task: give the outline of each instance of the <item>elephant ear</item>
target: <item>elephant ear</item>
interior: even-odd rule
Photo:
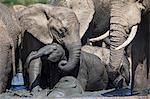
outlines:
[[[77,17],[80,24],[80,38],[82,38],[89,26],[89,23],[92,21],[95,10],[94,9],[94,4],[92,0],[66,0],[66,2],[67,6],[73,10]]]
[[[45,44],[51,44],[53,40],[53,38],[51,34],[49,33],[47,25],[48,21],[44,13],[43,12],[33,13],[30,11],[29,11],[28,15],[26,11],[25,14],[21,17],[20,22],[21,20],[21,24],[24,29],[24,31],[28,31],[26,32],[30,33],[36,38],[40,41]]]

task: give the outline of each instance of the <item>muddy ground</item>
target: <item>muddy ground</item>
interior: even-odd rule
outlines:
[[[34,99],[52,99],[52,97],[46,95],[51,91],[47,89],[44,90],[43,90],[39,92],[34,92],[30,93],[30,92],[26,90],[22,90],[14,91],[8,90],[4,93],[0,95],[0,99],[29,99],[27,98]],[[130,90],[124,90],[126,89],[115,91],[117,90],[111,89],[110,90],[106,90],[93,92],[83,92],[85,93],[81,95],[81,94],[73,96],[65,97],[62,98],[85,98],[85,99],[89,98],[92,99],[90,98],[98,99],[95,97],[98,97],[103,99],[107,98],[105,99],[109,98],[110,99],[110,97],[113,98],[113,95],[117,95],[125,98],[126,99],[125,96],[122,95],[125,95],[125,93],[126,93]],[[132,97],[128,95],[130,94],[126,94],[126,96],[129,98]],[[133,97],[133,98],[133,99],[135,98],[134,97],[138,97],[136,96],[131,96]],[[146,99],[150,99],[148,98],[143,98]]]
[[[16,91],[8,90],[4,93],[0,94],[0,99],[20,99],[24,98],[27,99],[25,98],[29,99],[27,98],[36,99],[41,99],[50,98],[51,99],[52,97],[46,95],[51,91],[47,89],[44,89],[46,90],[42,90],[41,92],[34,92],[30,93],[29,91],[25,90],[20,90]],[[72,97],[79,97],[77,98],[82,97],[102,97],[101,93],[102,94],[113,90],[115,89],[110,89],[112,90],[108,90],[93,92],[85,92],[85,93],[81,95],[71,96]],[[70,96],[69,97],[65,97],[65,98],[69,98]]]

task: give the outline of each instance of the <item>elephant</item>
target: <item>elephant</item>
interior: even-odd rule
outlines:
[[[108,80],[108,78],[105,66],[104,65],[101,61],[96,55],[92,54],[82,51],[81,50],[80,60],[80,64],[78,66],[77,73],[76,70],[72,71],[72,74],[75,74],[73,75],[67,74],[63,76],[68,76],[68,75],[76,77],[77,79],[80,83],[82,87],[85,91],[95,91],[102,90],[107,88]],[[57,62],[59,66],[60,61],[61,63],[62,61],[65,65],[67,63],[65,51],[66,50],[62,48],[62,46],[56,43],[51,43],[53,44],[47,45],[43,47],[37,51],[32,51],[27,58],[25,67],[28,68],[29,74],[29,76],[33,74],[29,72],[31,72],[36,68],[38,67],[43,68],[44,66],[41,67],[41,61],[39,61],[33,62],[37,59],[38,59],[43,56],[47,56],[48,61],[55,62]],[[30,77],[31,80],[29,82],[31,87],[33,83],[33,77]],[[55,65],[55,68],[59,67]],[[40,62],[40,64],[36,64],[39,62]],[[37,87],[38,85],[40,83],[37,83]],[[40,70],[38,73],[40,74]],[[34,80],[34,82],[38,82],[36,81]],[[52,66],[51,64],[50,67]],[[54,76],[56,75],[51,75]],[[33,88],[32,86],[31,89]],[[33,65],[34,64],[36,65]],[[36,86],[35,87],[36,89]]]
[[[131,48],[132,65],[132,90],[133,94],[147,95],[149,93],[146,90],[150,88],[150,84],[149,80],[150,80],[149,72],[150,66],[149,68],[150,64],[148,63],[149,61],[149,32],[150,34],[149,28],[150,24],[149,20],[150,14],[148,14],[142,18],[141,23],[139,26],[139,28],[136,36],[134,40],[133,41]]]
[[[21,28],[19,24],[19,22],[16,17],[14,12],[9,9],[9,8],[4,5],[0,3],[0,66],[1,64],[0,73],[1,77],[0,78],[0,93],[5,92],[3,91],[7,91],[5,90],[10,87],[11,83],[12,76],[14,75],[15,75],[16,71],[16,65],[15,56],[18,56],[15,54],[17,47],[18,43],[18,39],[21,33]],[[11,74],[13,73],[13,75]]]
[[[71,97],[75,97],[77,95],[83,95],[84,93],[84,91],[78,80],[74,77],[70,76],[66,76],[62,78],[61,78],[58,83],[54,86],[53,90],[51,91],[47,94],[49,98],[59,98],[66,97],[64,98]]]
[[[77,19],[73,11],[67,8],[59,7],[54,7],[49,5],[41,4],[33,4],[27,8],[18,12],[18,18],[25,33],[24,34],[27,32],[31,34],[36,38],[42,43],[45,44],[49,44],[53,42],[54,41],[58,42],[66,47],[67,50],[68,48],[69,58],[68,63],[64,66],[59,66],[62,70],[67,71],[68,71],[75,67],[77,62],[79,61],[80,52],[81,44],[79,36],[79,24]],[[55,10],[56,10],[56,12],[52,11]],[[42,18],[42,22],[40,21]]]
[[[122,76],[118,76],[118,78],[116,79],[114,84],[109,83],[108,88],[110,88],[115,85],[120,86],[120,88],[123,87],[127,87],[130,83],[130,71],[129,71],[131,68],[131,64],[130,59],[131,61],[131,56],[129,56],[126,54],[125,53],[122,63],[121,68],[119,68],[119,70],[122,75]],[[91,54],[93,54],[99,57],[100,58],[102,63],[107,67],[109,64],[110,58],[109,60],[110,53],[110,49],[102,47],[87,45],[85,45],[81,47],[81,50]],[[125,81],[121,84],[118,82],[120,82],[119,80],[121,79]],[[130,66],[126,66],[125,64],[130,64]],[[122,78],[123,75],[124,78]]]
[[[64,6],[69,8],[73,10],[76,14],[80,23],[80,28],[81,26],[80,32],[80,36],[82,39],[82,43],[86,42],[87,38],[91,38],[96,37],[100,35],[103,35],[98,40],[102,39],[109,36],[110,44],[110,62],[108,67],[107,65],[107,69],[110,81],[112,82],[116,79],[120,65],[121,61],[123,60],[125,47],[129,44],[131,43],[135,36],[139,25],[144,16],[150,11],[150,2],[147,0],[82,0],[82,3],[81,0],[52,0],[49,4],[60,6]],[[94,39],[89,40],[94,42],[98,38]],[[124,64],[127,65],[129,64]]]
[[[44,46],[53,42],[57,42],[62,45],[63,45],[63,47],[67,49],[66,53],[68,53],[67,62],[68,60],[67,64],[61,63],[60,62],[59,67],[63,73],[63,71],[71,72],[77,65],[77,64],[79,61],[81,46],[81,41],[79,35],[79,23],[76,16],[73,11],[67,8],[61,7],[56,7],[44,4],[33,4],[28,7],[21,10],[16,13],[19,20],[20,24],[22,28],[23,35],[22,36],[23,40],[22,41],[22,62],[24,66],[27,57],[31,51],[37,50]],[[24,74],[25,82],[28,80],[26,76],[26,70],[24,70]],[[47,62],[43,62],[45,65],[49,65],[48,64]],[[35,73],[33,70],[33,75],[36,74],[36,70]],[[36,77],[39,75],[36,75],[35,78],[36,80]]]

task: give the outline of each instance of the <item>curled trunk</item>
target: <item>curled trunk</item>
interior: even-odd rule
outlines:
[[[124,18],[125,16],[123,14],[122,15],[120,10],[119,7],[122,8],[120,7],[124,6],[122,2],[119,3],[117,2],[119,1],[112,1],[111,4],[112,2],[111,11],[111,16],[110,25],[111,23],[110,28],[110,69],[111,67],[112,71],[116,71],[118,70],[122,60],[124,53],[124,48],[123,48],[119,50],[115,50],[115,48],[122,44],[124,42],[125,42],[127,36],[126,32],[130,31],[129,30],[128,28],[124,28],[128,26],[128,24],[126,20]],[[122,6],[121,4],[122,3]]]
[[[66,45],[66,47],[69,53],[69,54],[68,58],[69,56],[68,62],[62,61],[60,61],[59,65],[58,65],[61,70],[66,71],[70,71],[74,69],[77,65],[79,63],[80,57],[81,47],[81,43],[79,42],[75,42],[74,44],[70,44]]]
[[[29,83],[30,81],[29,89],[31,90],[35,87],[40,84],[40,80],[42,65],[42,63],[40,58],[38,58],[33,60],[32,60],[29,67],[28,71],[29,75]]]

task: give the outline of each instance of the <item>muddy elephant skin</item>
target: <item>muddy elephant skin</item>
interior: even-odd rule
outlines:
[[[96,55],[84,52],[85,51],[81,51],[80,62],[79,67],[78,65],[79,69],[80,70],[76,70],[72,71],[72,74],[68,74],[66,75],[71,75],[78,78],[76,79],[80,80],[79,81],[84,90],[91,91],[96,91],[104,89],[106,89],[108,82],[108,77],[105,66],[104,65],[101,61]],[[55,43],[53,43],[53,44],[45,46],[37,51],[35,51],[31,52],[27,59],[26,64],[28,64],[30,69],[30,67],[32,63],[32,61],[35,61],[37,57],[38,58],[42,56],[48,55],[48,60],[52,62],[58,62],[58,65],[61,62],[66,63],[67,61],[66,62],[65,50],[59,45]],[[55,67],[56,68],[57,68],[56,64]],[[31,71],[32,73],[32,70],[28,70]],[[58,72],[57,70],[56,74]],[[51,75],[54,76],[56,75]]]
[[[11,73],[12,69],[12,64],[13,66],[13,73],[15,73],[15,50],[17,45],[17,41],[20,33],[21,33],[21,29],[19,25],[19,23],[15,17],[15,14],[14,13],[10,11],[11,10],[2,4],[0,4],[0,43],[1,41],[0,46],[0,66],[1,64],[0,73],[0,93],[1,93],[6,90],[7,85],[11,85],[7,83],[10,82],[11,78],[9,78],[12,72]]]
[[[21,25],[24,29],[26,33],[27,32],[31,34],[40,41],[45,44],[51,44],[54,39],[68,49],[69,56],[67,65],[61,66],[61,63],[59,67],[63,70],[66,71],[68,71],[74,68],[79,60],[81,44],[79,36],[79,24],[77,19],[75,15],[70,9],[59,7],[55,7],[47,5],[41,4],[34,4],[36,5],[32,5],[28,8],[24,10],[19,13],[20,15],[19,17]],[[32,26],[29,25],[33,24],[32,25]],[[24,48],[27,49],[29,48]],[[55,13],[54,11],[55,9]],[[42,19],[42,23],[41,21]]]
[[[23,29],[24,33],[23,38],[23,43],[22,54],[23,66],[25,62],[27,57],[31,51],[34,51],[39,49],[44,46],[53,42],[57,42],[62,45],[66,50],[67,48],[66,53],[68,53],[67,60],[68,62],[65,64],[60,62],[59,65],[59,67],[63,73],[65,71],[69,72],[76,67],[78,62],[79,62],[80,57],[81,43],[79,35],[79,23],[73,11],[67,8],[61,7],[56,7],[43,4],[34,4],[22,10],[17,12],[18,18]],[[48,66],[49,63],[48,63],[42,59],[42,66]],[[36,70],[34,71],[33,69],[32,74],[33,76],[34,74],[35,80],[38,74]],[[27,78],[29,77],[25,77],[25,79]],[[25,80],[28,82],[27,80],[29,79]],[[26,69],[25,72],[27,71]]]
[[[138,30],[137,35],[133,41],[132,47],[131,47],[132,63],[132,76],[133,74],[132,78],[133,82],[132,80],[132,89],[134,93],[132,94],[137,93],[135,94],[140,93],[142,95],[144,95],[148,94],[146,90],[147,89],[149,89],[150,87],[149,68],[150,64],[148,63],[149,61],[149,42],[148,44],[149,40],[149,34],[150,32],[149,27],[150,22],[148,21],[150,16],[150,14],[147,14],[142,20]]]
[[[66,6],[70,8],[75,12],[79,12],[76,10],[89,10],[85,7],[89,6],[89,9],[92,6],[94,6],[95,13],[93,15],[93,20],[91,20],[89,27],[86,32],[82,38],[82,42],[85,43],[89,37],[95,37],[103,34],[109,30],[110,48],[110,62],[108,68],[108,72],[110,73],[110,79],[112,82],[117,75],[117,72],[120,66],[121,61],[123,60],[124,54],[124,47],[119,49],[120,50],[116,50],[117,48],[118,47],[128,40],[127,37],[129,38],[131,33],[129,35],[129,32],[132,32],[132,29],[135,28],[134,31],[134,36],[136,33],[136,31],[139,31],[137,25],[141,23],[141,20],[144,20],[144,16],[150,11],[150,4],[149,0],[87,0],[82,0],[82,2],[79,0],[78,1],[74,0],[57,0],[57,2],[54,1],[50,4],[53,4],[62,6]],[[84,12],[80,12],[83,13],[81,14],[77,13],[77,17],[78,15],[82,15],[83,17],[87,14],[83,14]],[[85,21],[89,22],[86,18],[85,19]],[[133,38],[129,40],[132,41],[134,37],[131,37]],[[78,17],[81,19],[81,16]],[[91,3],[91,1],[93,1],[93,3]],[[83,20],[84,18],[82,18],[82,22]],[[114,75],[114,77],[112,76],[111,75]],[[124,65],[129,65],[127,64],[126,64]],[[134,17],[133,15],[134,12]]]

